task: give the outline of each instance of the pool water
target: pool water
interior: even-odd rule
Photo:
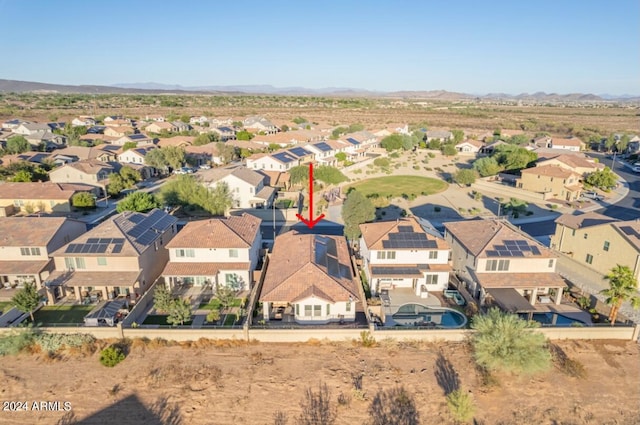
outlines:
[[[548,312],[546,313],[534,313],[531,319],[544,325],[565,326],[571,326],[575,323],[586,326],[590,326],[592,323],[586,323],[583,321],[576,319],[557,313]],[[526,320],[529,316],[526,314],[520,314],[521,317]]]
[[[465,315],[453,309],[445,308],[435,308],[429,307],[419,304],[404,304],[399,308],[397,312],[391,316],[396,325],[403,326],[419,326],[439,328],[461,328],[467,323],[467,319]]]

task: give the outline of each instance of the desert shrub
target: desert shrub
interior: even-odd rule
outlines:
[[[456,421],[465,422],[470,421],[473,417],[475,410],[472,399],[468,393],[463,392],[459,389],[450,393],[446,398],[450,412]]]
[[[32,328],[25,328],[0,337],[0,356],[10,355],[14,355],[32,345],[35,335]]]
[[[371,419],[369,423],[373,425],[416,425],[420,423],[419,415],[414,398],[411,394],[402,387],[396,387],[379,391],[374,397],[368,410]]]
[[[217,322],[220,318],[220,311],[215,309],[209,312],[206,317],[206,321],[210,323]]]
[[[337,415],[336,409],[331,402],[330,392],[326,384],[320,384],[318,392],[314,392],[311,388],[307,388],[301,404],[302,411],[298,419],[297,423],[303,425],[331,425],[335,423]]]
[[[415,164],[412,168],[415,170],[420,170],[420,166],[416,165]]]
[[[434,154],[436,153],[430,152],[428,152],[427,156],[428,154],[429,158],[435,158],[436,155]]]
[[[339,405],[344,406],[348,406],[351,402],[351,396],[342,392],[338,395],[338,399],[337,400]]]
[[[390,161],[388,158],[380,157],[375,159],[374,158],[373,164],[376,166],[382,167],[386,167],[390,166]]]
[[[549,348],[551,352],[554,363],[563,373],[569,376],[581,379],[586,378],[587,374],[586,368],[584,366],[580,361],[568,357],[562,348],[555,344],[550,344]]]
[[[394,152],[390,154],[389,153],[389,158],[391,158],[396,159],[400,157],[400,154],[398,152]]]
[[[41,349],[49,353],[55,353],[64,347],[69,348],[78,348],[85,345],[95,344],[96,338],[89,334],[81,334],[77,333],[73,334],[48,334],[39,334],[35,336],[34,343],[40,346]]]
[[[362,346],[365,347],[371,347],[375,346],[376,342],[375,338],[373,337],[369,331],[361,331],[360,334],[360,341]]]
[[[125,359],[125,355],[122,351],[122,349],[116,346],[110,346],[100,351],[100,363],[107,367],[113,367]]]
[[[355,174],[360,174],[364,171],[361,169],[357,169],[352,172]]]

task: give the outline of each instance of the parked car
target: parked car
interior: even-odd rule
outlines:
[[[173,174],[187,174],[187,172],[183,169],[185,168],[178,168],[180,169],[175,169],[173,172]]]
[[[632,169],[634,172],[639,173],[640,173],[640,166],[634,166]]]
[[[211,169],[211,166],[207,164],[203,164],[199,166],[200,169],[205,170]]]
[[[603,200],[603,197],[596,192],[594,191],[590,191],[588,192],[584,192],[582,193],[582,197],[599,201]]]

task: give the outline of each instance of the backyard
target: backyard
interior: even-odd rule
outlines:
[[[366,196],[376,194],[382,197],[394,198],[403,196],[414,197],[422,195],[429,195],[441,192],[447,189],[448,185],[447,183],[439,179],[417,176],[402,175],[400,176],[390,176],[368,179],[349,185],[361,192]]]
[[[35,323],[44,325],[51,324],[84,324],[84,317],[95,308],[95,305],[54,305],[52,306],[45,306],[34,313]]]
[[[12,302],[10,301],[1,301],[0,304],[0,315],[6,313],[6,311],[10,310],[12,306]]]

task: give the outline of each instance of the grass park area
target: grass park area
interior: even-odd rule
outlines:
[[[95,305],[54,305],[52,306],[45,306],[36,312],[34,314],[35,323],[50,324],[79,324],[84,323],[84,317],[95,308]]]
[[[366,196],[377,194],[381,197],[396,198],[394,197],[428,195],[438,193],[444,191],[449,185],[445,182],[438,179],[425,177],[404,175],[392,176],[373,178],[361,181],[349,186],[358,190]]]

